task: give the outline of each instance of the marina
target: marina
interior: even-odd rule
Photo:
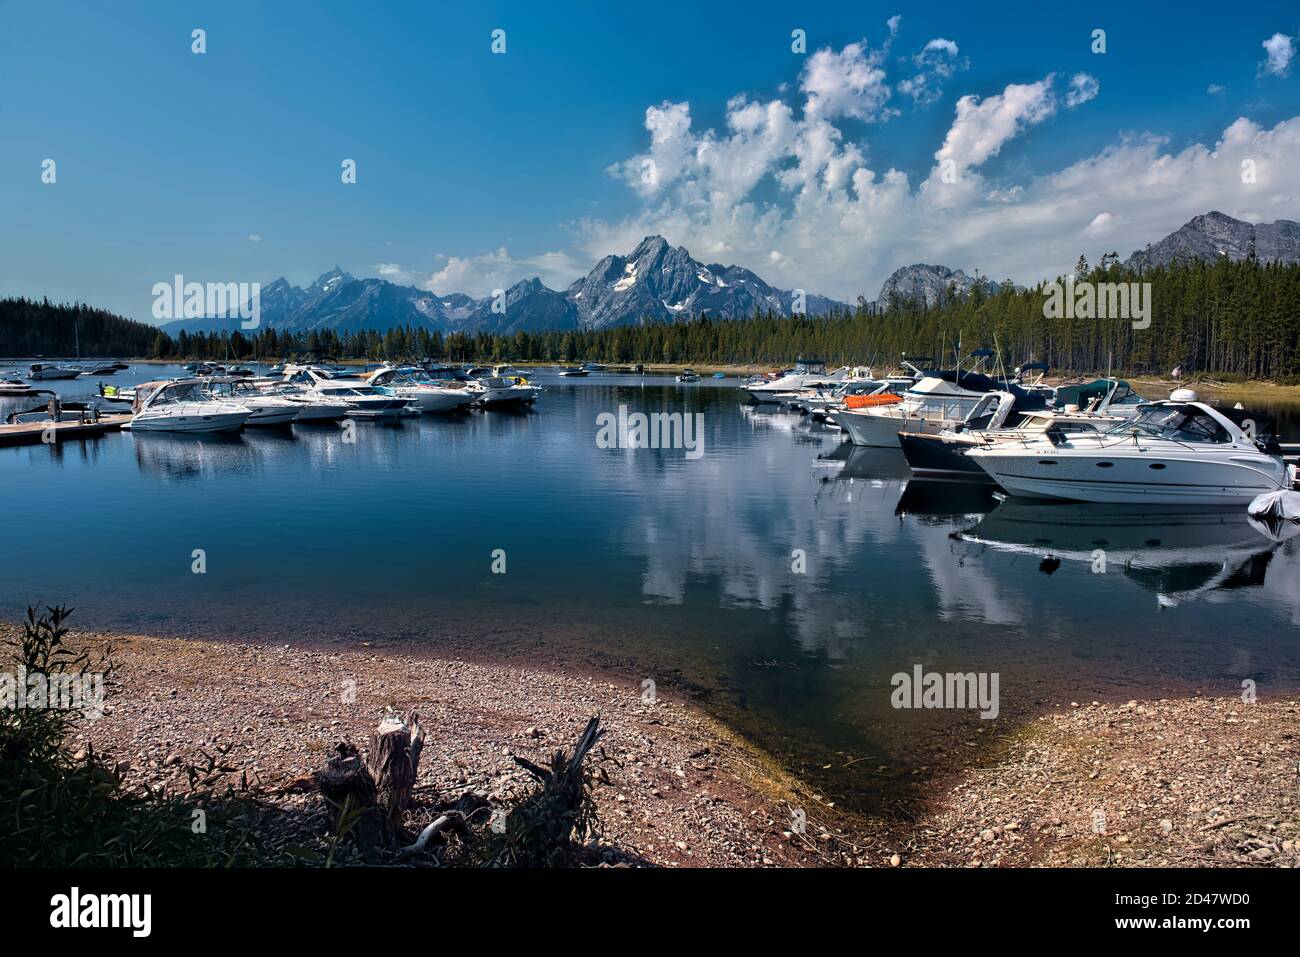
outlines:
[[[830,752],[874,750],[907,768],[913,721],[888,710],[888,679],[902,666],[959,656],[965,667],[1000,671],[1006,711],[1055,695],[1125,696],[1137,690],[1231,689],[1266,661],[1265,681],[1300,685],[1295,629],[1300,562],[1289,522],[1272,529],[1248,516],[1246,505],[1103,505],[1009,498],[992,483],[935,481],[915,475],[903,449],[854,445],[814,401],[802,410],[747,398],[743,376],[682,385],[672,376],[600,371],[576,380],[539,368],[526,373],[536,401],[381,419],[345,440],[344,417],[208,435],[132,431],[0,456],[0,477],[29,504],[8,523],[11,536],[27,543],[23,563],[9,570],[8,617],[39,597],[75,551],[116,556],[93,586],[63,576],[67,600],[89,626],[112,630],[248,640],[263,634],[271,614],[288,641],[333,646],[366,642],[478,657],[575,661],[626,675],[646,675],[693,698],[854,807],[875,807],[896,785],[867,776],[817,770]],[[673,446],[600,448],[597,422],[622,406],[649,414],[701,414],[704,455],[698,460]],[[147,382],[197,383],[183,368],[154,365],[118,374],[116,387],[146,391]],[[81,529],[77,545],[42,543],[40,521],[56,507]],[[1298,434],[1300,406],[1271,408],[1280,435]],[[67,401],[95,398],[94,384],[53,382]],[[352,374],[319,379],[347,390],[362,380]],[[195,548],[208,556],[205,575],[190,572]],[[1098,547],[1109,554],[1105,573],[1093,570]],[[506,574],[492,571],[497,549],[507,557]],[[159,507],[185,521],[158,521]]]

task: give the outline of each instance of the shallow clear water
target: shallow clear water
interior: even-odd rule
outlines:
[[[547,390],[532,411],[422,417],[393,426],[359,423],[353,445],[330,423],[215,437],[117,434],[66,446],[0,449],[0,486],[4,507],[0,615],[18,617],[27,603],[66,602],[78,625],[147,632],[321,641],[400,643],[488,656],[524,652],[543,662],[611,668],[636,681],[649,677],[667,694],[687,693],[798,764],[835,752],[908,757],[909,716],[890,708],[890,677],[919,663],[938,671],[998,671],[1003,714],[1031,713],[1044,703],[1105,696],[1152,696],[1189,687],[1230,695],[1251,678],[1262,696],[1300,682],[1300,557],[1295,540],[1278,545],[1248,524],[1243,509],[1157,513],[1102,506],[998,504],[986,492],[957,485],[910,482],[901,453],[844,447],[838,434],[791,414],[748,408],[732,381],[680,386],[667,379],[595,375],[581,380],[541,377]],[[605,449],[597,445],[597,415],[630,410],[702,413],[705,451]],[[112,380],[121,386],[180,370],[138,366]],[[69,397],[89,394],[93,382],[47,383]],[[195,548],[206,552],[206,575],[191,572]],[[492,572],[495,549],[504,549],[505,574]],[[1106,570],[1093,571],[1098,548],[1106,551]]]

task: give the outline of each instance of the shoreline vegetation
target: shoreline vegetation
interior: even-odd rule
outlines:
[[[117,799],[184,829],[196,808],[209,808],[208,831],[225,829],[203,863],[360,864],[355,838],[332,839],[340,820],[320,794],[314,776],[342,740],[364,747],[384,713],[417,711],[426,741],[405,824],[413,834],[456,807],[483,818],[526,801],[533,783],[523,764],[547,765],[553,750],[572,746],[588,717],[598,715],[605,733],[592,752],[589,792],[601,828],[567,862],[576,866],[938,866],[1296,866],[1300,860],[1294,745],[1300,734],[1300,698],[1265,694],[1255,701],[1194,695],[1150,701],[1044,703],[1038,713],[965,722],[925,741],[929,764],[914,772],[920,800],[874,815],[847,814],[711,715],[661,689],[652,703],[628,677],[512,660],[492,663],[360,646],[347,650],[73,631],[65,642],[88,660],[112,659],[112,686],[102,719],[78,722],[67,732],[65,775],[97,767]],[[0,623],[0,641],[22,640],[22,628]],[[159,865],[142,851],[121,863]],[[400,863],[428,867],[443,859],[418,857]],[[438,854],[465,850],[456,836]],[[863,774],[885,776],[889,769],[868,767]]]
[[[1183,261],[1143,270],[1125,267],[1110,253],[1094,268],[1081,257],[1073,273],[1075,282],[1123,293],[1140,286],[1146,305],[1140,323],[1123,308],[1084,318],[1048,318],[1049,289],[1064,281],[1021,289],[1008,282],[991,292],[979,283],[963,294],[952,287],[931,301],[898,298],[879,305],[860,298],[856,308],[815,317],[769,313],[742,318],[691,316],[675,322],[648,321],[605,328],[503,333],[450,331],[408,325],[340,333],[330,329],[301,332],[273,329],[168,335],[160,329],[81,304],[63,305],[19,298],[0,299],[0,356],[72,355],[76,343],[82,355],[128,356],[176,361],[277,361],[297,351],[342,358],[403,361],[433,356],[451,362],[660,364],[678,366],[772,369],[803,356],[817,356],[835,364],[888,365],[903,353],[934,356],[944,363],[957,352],[992,346],[1010,367],[1031,360],[1044,361],[1055,374],[1075,376],[1106,369],[1129,378],[1158,375],[1177,367],[1221,380],[1300,385],[1300,265],[1258,261],[1252,254],[1241,260]]]

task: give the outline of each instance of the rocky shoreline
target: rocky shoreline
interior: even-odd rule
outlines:
[[[289,844],[327,824],[320,797],[305,785],[336,741],[347,738],[363,746],[386,707],[418,710],[429,737],[414,797],[430,804],[469,792],[493,802],[507,802],[529,786],[513,755],[544,762],[553,750],[570,744],[589,716],[599,714],[606,731],[596,797],[604,833],[592,862],[616,865],[755,867],[774,866],[1293,866],[1300,861],[1297,774],[1300,740],[1300,702],[1294,697],[1255,701],[1198,697],[1118,704],[1074,702],[1013,725],[1001,718],[976,748],[957,727],[918,783],[926,799],[905,814],[869,818],[847,815],[715,719],[659,690],[652,701],[639,686],[604,676],[369,649],[336,650],[82,632],[74,639],[89,648],[112,644],[116,686],[102,719],[82,724],[80,742],[116,763],[128,788],[184,791],[190,769],[217,754],[225,781],[245,782],[293,823],[271,840]]]

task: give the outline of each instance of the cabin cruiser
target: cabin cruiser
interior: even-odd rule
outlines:
[[[764,403],[780,402],[779,394],[796,392],[804,388],[812,380],[833,381],[840,381],[847,377],[848,371],[847,366],[828,374],[825,361],[818,359],[799,359],[794,368],[774,379],[752,380],[744,386],[745,391],[755,402]]]
[[[57,380],[74,379],[83,373],[80,368],[49,363],[33,364],[29,368],[28,378],[32,380]]]
[[[208,381],[202,378],[189,378],[169,381],[154,381],[137,386],[132,421],[121,426],[134,432],[156,431],[161,432],[204,433],[231,432],[240,430],[251,415],[250,409],[235,403],[211,398],[207,393]]]
[[[908,388],[900,401],[854,409],[847,408],[830,411],[831,419],[849,435],[854,444],[866,446],[898,447],[900,431],[936,434],[961,424],[990,392],[1002,391],[1002,384],[980,373],[956,371],[930,371]]]
[[[682,383],[691,383],[700,382],[700,375],[691,368],[684,368],[682,372],[675,377],[677,382]]]
[[[270,426],[291,424],[298,416],[303,406],[284,397],[275,396],[261,391],[253,380],[244,377],[211,375],[205,378],[208,388],[208,394],[214,399],[236,403],[247,408],[251,413],[245,424],[249,426]]]
[[[348,414],[349,406],[341,400],[331,399],[299,384],[272,379],[258,379],[253,382],[259,392],[266,396],[285,400],[298,406],[298,414],[293,420],[295,424],[307,422],[334,421],[342,418]]]
[[[964,454],[969,450],[1008,441],[1041,438],[1050,430],[1060,433],[1105,431],[1131,418],[1146,400],[1132,391],[1128,384],[1120,380],[1104,379],[1086,385],[1061,387],[1056,396],[1066,402],[1063,409],[1043,408],[1049,394],[1042,390],[1015,387],[1015,391],[990,393],[972,410],[962,424],[935,434],[916,432],[900,432],[899,440],[909,465],[917,476],[932,478],[952,478],[986,482],[992,481],[987,472]]]
[[[500,374],[504,371],[504,367],[497,367],[491,375],[477,380],[484,390],[477,395],[477,404],[487,407],[534,402],[541,392],[541,388],[531,384],[525,377]]]
[[[838,384],[828,383],[819,383],[803,391],[787,404],[793,409],[806,412],[816,418],[828,418],[831,411],[838,409],[860,407],[876,404],[889,404],[882,398],[877,401],[865,401],[872,397],[896,396],[899,400],[915,380],[910,376],[886,376],[882,378],[849,378]]]
[[[397,417],[404,414],[419,414],[406,399],[399,396],[385,394],[373,386],[356,379],[332,378],[321,376],[313,379],[312,388],[320,396],[332,401],[341,402],[348,407],[347,417],[382,418]]]
[[[424,370],[414,366],[398,367],[387,365],[363,377],[363,381],[383,393],[405,399],[414,407],[423,412],[447,412],[464,408],[472,403],[477,396],[459,384],[455,387],[434,380]]]
[[[1227,505],[1250,502],[1255,496],[1287,486],[1292,480],[1281,454],[1271,417],[1241,409],[1221,410],[1201,402],[1194,391],[1180,388],[1167,400],[1144,405],[1133,418],[1100,433],[1065,433],[1048,430],[1040,437],[1004,442],[970,450],[966,453],[1012,496],[1109,503],[1163,502],[1186,505]]]
[[[1014,402],[1006,402],[1009,393],[990,393],[987,399],[993,405],[976,407],[963,425],[935,434],[905,432],[899,434],[899,441],[909,466],[917,476],[926,478],[963,479],[980,482],[993,482],[988,473],[966,454],[970,449],[987,447],[1003,442],[1040,438],[1050,430],[1061,432],[1102,432],[1126,420],[1117,416],[1088,412],[1066,412],[1049,409],[1016,411]]]

